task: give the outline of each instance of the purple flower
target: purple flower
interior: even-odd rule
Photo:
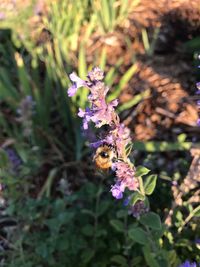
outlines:
[[[123,203],[124,206],[128,206],[130,202],[131,198],[130,196],[126,198]]]
[[[6,148],[4,149],[8,157],[9,161],[11,165],[12,171],[16,172],[18,171],[20,166],[22,162],[21,160],[14,150],[10,148]]]
[[[115,171],[116,175],[116,183],[111,188],[112,195],[117,199],[123,198],[123,193],[126,187],[127,188],[132,191],[137,190],[139,186],[138,180],[135,176],[135,172],[134,167],[131,163],[128,157],[127,152],[127,145],[131,142],[130,135],[130,131],[127,127],[120,123],[120,119],[115,110],[115,109],[118,104],[118,99],[108,102],[106,98],[109,88],[105,85],[103,81],[104,75],[103,71],[99,67],[95,67],[88,73],[86,81],[82,80],[74,73],[70,74],[70,78],[73,84],[68,90],[68,96],[73,96],[76,92],[78,88],[84,86],[88,88],[89,90],[88,100],[91,105],[84,110],[79,109],[78,116],[83,119],[83,129],[88,130],[90,121],[91,123],[92,121],[97,129],[107,124],[107,129],[105,135],[99,140],[97,140],[91,144],[91,146],[97,148],[104,143],[110,145],[111,145],[115,148],[116,152],[117,161],[113,160],[111,168]]]
[[[71,97],[74,95],[75,95],[75,94],[78,89],[78,88],[82,87],[87,86],[87,83],[76,75],[77,74],[73,73],[69,75],[70,79],[73,83],[73,84],[68,90],[68,96]]]
[[[91,120],[95,125],[98,128],[106,124],[111,125],[113,124],[113,119],[114,109],[118,104],[118,100],[111,101],[110,103],[106,103],[106,95],[109,89],[101,80],[103,79],[104,75],[102,71],[98,68],[94,68],[87,76],[89,80],[85,81],[81,79],[74,73],[70,74],[70,78],[74,84],[68,89],[68,96],[73,96],[76,92],[79,87],[86,86],[90,91],[90,95],[89,93],[88,99],[92,107],[84,111],[80,109],[79,110],[78,116],[83,118],[83,128],[88,130],[88,124]]]
[[[104,72],[98,67],[94,67],[92,71],[88,73],[88,76],[87,76],[91,82],[95,81],[99,81],[103,80],[104,76]]]
[[[173,181],[171,182],[173,186],[177,186],[178,184],[178,182],[177,181]]]
[[[200,126],[200,118],[198,119],[197,120],[197,126]]]
[[[200,245],[200,238],[197,238],[195,241],[196,245]]]
[[[179,266],[180,267],[197,267],[197,265],[194,261],[194,263],[190,263],[188,259],[187,261],[186,261]]]
[[[83,111],[80,107],[79,109],[78,116],[82,118],[83,118],[83,128],[84,130],[88,130],[88,125],[89,121],[93,118],[93,113],[91,109],[87,107],[85,111]]]
[[[133,205],[131,206],[129,210],[129,214],[136,218],[138,218],[143,214],[147,213],[149,210],[149,208],[144,205],[146,204],[142,201],[139,201],[137,202]]]
[[[124,184],[122,183],[118,182],[113,186],[111,186],[111,190],[110,191],[112,192],[112,196],[116,198],[116,199],[120,199],[123,198],[123,194],[125,187],[124,189]]]
[[[197,82],[196,85],[197,89],[200,90],[200,82]]]
[[[90,143],[90,147],[97,148],[105,143],[105,141],[104,140],[100,140],[92,143]]]

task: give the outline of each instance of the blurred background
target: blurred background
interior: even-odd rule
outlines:
[[[108,267],[122,266],[127,267],[148,266],[152,267],[163,266],[176,267],[187,259],[200,263],[200,230],[199,226],[200,174],[200,127],[197,126],[199,93],[197,93],[196,82],[200,81],[199,61],[200,45],[200,0],[93,0],[34,0],[0,0],[0,266],[19,267],[38,267],[47,266],[60,267],[77,266]],[[112,174],[103,179],[92,162],[92,152],[82,132],[81,122],[77,116],[78,107],[87,107],[87,89],[82,89],[71,100],[67,96],[67,89],[70,85],[69,74],[74,70],[83,80],[94,65],[104,69],[106,83],[111,89],[107,100],[118,98],[120,103],[117,110],[123,123],[130,128],[133,139],[133,151],[130,156],[136,165],[144,165],[158,175],[157,187],[150,199],[150,209],[158,213],[163,223],[162,230],[149,237],[149,244],[145,244],[144,240],[132,238],[128,231],[137,226],[137,220],[129,215],[122,202],[114,200],[109,192],[113,179]]]

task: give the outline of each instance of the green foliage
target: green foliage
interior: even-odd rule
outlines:
[[[147,226],[155,230],[160,230],[161,228],[161,223],[160,218],[157,214],[153,212],[150,212],[141,216],[140,221],[142,224]]]
[[[133,219],[128,218],[127,212],[121,204],[116,205],[108,192],[106,194],[106,201],[104,198],[107,187],[89,182],[78,191],[69,196],[63,195],[56,199],[52,198],[51,194],[39,194],[37,199],[32,198],[25,194],[13,195],[10,191],[6,191],[10,201],[7,211],[7,215],[18,218],[19,224],[10,241],[12,245],[15,249],[6,251],[6,266],[28,266],[43,266],[46,264],[49,266],[108,266],[113,263],[123,266],[128,266],[130,260],[134,262],[139,255],[137,266],[144,265],[143,253],[142,249],[138,250],[138,245],[147,247],[151,253],[154,245],[158,247],[158,252],[160,253],[157,237],[153,231],[158,229],[159,220],[157,215],[150,213],[133,224]],[[15,239],[16,234],[20,235],[20,239]],[[77,255],[80,255],[79,260],[77,260]],[[152,222],[156,223],[152,228]],[[52,172],[49,176],[55,175]],[[27,187],[24,184],[23,188]],[[140,226],[137,224],[141,222]],[[151,242],[155,243],[153,246]]]
[[[179,210],[174,212],[173,228],[167,229],[161,220],[165,215],[156,199],[169,202],[169,194],[161,197],[159,189],[163,189],[165,184],[161,184],[161,174],[149,176],[149,168],[139,166],[136,170],[136,176],[139,180],[141,192],[137,191],[132,194],[130,202],[133,206],[142,200],[152,210],[136,219],[131,216],[121,202],[114,202],[109,191],[110,183],[109,179],[98,182],[99,178],[90,183],[92,177],[87,177],[90,169],[86,174],[88,149],[84,145],[84,139],[81,133],[80,121],[75,116],[78,107],[86,108],[88,91],[86,87],[70,100],[66,97],[66,89],[69,85],[68,74],[77,68],[79,76],[85,79],[86,71],[92,67],[87,65],[87,40],[94,33],[108,33],[123,25],[129,13],[139,1],[118,1],[79,1],[63,0],[51,2],[49,13],[38,27],[38,32],[44,27],[49,33],[49,38],[39,44],[31,39],[27,21],[33,13],[32,4],[20,14],[9,14],[9,20],[1,22],[0,67],[0,138],[1,142],[0,155],[0,183],[5,186],[4,195],[7,205],[4,215],[17,221],[17,226],[7,234],[9,249],[0,253],[5,261],[4,267],[12,267],[75,266],[79,267],[128,266],[167,266],[177,267],[180,262],[179,255],[192,255],[193,259],[199,260],[198,247],[194,245],[195,230],[199,228],[195,223],[191,224],[193,228],[188,230],[186,226],[199,216],[199,207],[184,206],[188,216]],[[119,80],[119,71],[124,61],[120,57],[115,66],[109,67],[105,80],[106,84],[115,88],[107,98],[111,100],[119,96],[137,70],[137,65],[134,61]],[[188,150],[192,143],[186,141],[186,135],[180,134],[175,142],[135,142],[134,146],[136,151],[150,152],[179,151]],[[21,102],[28,95],[32,97],[35,104],[31,120],[33,129],[29,137],[23,137],[23,125],[19,120],[18,110]],[[20,170],[13,170],[3,144],[4,140],[8,140],[12,148],[21,159]],[[127,110],[149,96],[149,89],[118,107],[118,113]],[[107,66],[106,50],[102,49],[101,55],[96,54],[96,63],[105,70]],[[142,37],[147,54],[152,55],[154,41],[150,44],[146,31],[142,31]],[[72,191],[60,186],[62,180],[72,185]],[[177,170],[169,179],[182,176]],[[188,45],[196,47],[197,39]],[[186,163],[183,159],[180,165],[185,167]],[[85,163],[84,168],[80,167],[80,162]],[[14,29],[13,33],[3,28]],[[162,185],[156,189],[156,182]],[[6,231],[2,227],[3,237]],[[156,201],[152,201],[155,194]]]
[[[142,33],[142,38],[143,44],[145,51],[148,56],[152,56],[154,51],[155,46],[157,39],[160,29],[158,28],[155,29],[152,37],[152,40],[150,41],[147,30],[144,28],[141,33]]]
[[[99,25],[101,30],[103,33],[112,32],[119,23],[121,23],[127,18],[128,14],[128,8],[129,2],[128,0],[122,1],[111,0],[111,1],[102,0],[100,1],[94,1],[93,3],[93,7],[94,13],[98,21],[98,25]]]
[[[144,188],[145,194],[150,195],[152,194],[154,190],[156,185],[157,175],[151,175],[147,177],[144,183]]]
[[[129,230],[129,237],[136,242],[140,244],[145,245],[147,242],[148,244],[148,239],[145,232],[142,228],[138,227],[134,228]]]
[[[133,64],[123,75],[120,80],[118,85],[117,85],[115,90],[109,95],[108,100],[109,101],[110,101],[117,98],[120,94],[121,92],[130,80],[134,74],[137,70],[137,65],[135,64]]]
[[[161,141],[163,142],[155,141],[151,141],[143,142],[138,141],[134,142],[134,148],[137,150],[152,152],[156,152],[171,151],[177,151],[188,150],[191,148],[192,144],[192,142],[171,142]]]

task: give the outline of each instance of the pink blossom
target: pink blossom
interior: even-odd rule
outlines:
[[[128,163],[122,161],[118,161],[114,163],[113,164],[113,168],[115,168],[116,175],[117,181],[123,182],[124,186],[128,188],[129,190],[134,191],[138,188],[139,184],[137,179],[135,177],[135,172]]]
[[[125,188],[123,183],[121,182],[117,182],[115,185],[111,186],[111,190],[110,190],[112,193],[113,197],[117,198],[115,199],[119,199],[123,198],[123,193]]]

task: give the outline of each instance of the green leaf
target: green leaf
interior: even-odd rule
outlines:
[[[93,236],[93,232],[94,230],[92,225],[88,224],[87,224],[83,226],[81,230],[81,231],[84,235],[89,237]]]
[[[105,229],[98,229],[96,233],[96,237],[99,238],[99,237],[103,237],[107,236],[108,233],[107,232]]]
[[[114,255],[111,259],[111,261],[120,265],[120,266],[127,267],[128,266],[126,258],[120,255]]]
[[[6,152],[2,149],[0,147],[0,168],[4,168],[8,166],[8,156]]]
[[[147,195],[151,195],[153,192],[155,188],[157,179],[157,175],[151,175],[147,177],[144,183],[144,188],[146,196]]]
[[[124,232],[125,228],[124,230],[124,226],[123,223],[119,220],[114,219],[110,221],[110,223],[116,230],[116,231],[120,232]]]
[[[92,217],[95,217],[95,215],[93,211],[87,209],[83,209],[82,208],[81,213],[86,214]]]
[[[178,134],[177,140],[178,138],[178,142],[182,143],[185,142],[185,141],[187,137],[188,136],[184,133],[183,133],[179,135]]]
[[[110,205],[110,203],[106,200],[104,201],[102,201],[99,206],[98,211],[98,216],[102,215],[103,214],[109,209]]]
[[[106,62],[106,49],[107,48],[103,47],[100,57],[99,67],[103,70],[105,68]]]
[[[139,227],[136,227],[136,228],[129,230],[128,233],[129,237],[136,242],[143,245],[149,242],[148,241],[147,235],[145,231]]]
[[[145,142],[135,141],[133,145],[134,145],[134,149],[136,150],[148,152],[155,152],[172,151],[181,151],[188,150],[191,148],[192,144],[192,142],[181,142],[183,143],[177,142],[171,142],[161,141],[163,142],[155,141],[149,141]]]
[[[129,109],[134,106],[138,104],[141,101],[150,95],[150,91],[148,88],[147,90],[141,93],[136,95],[128,101],[124,103],[117,108],[117,110],[119,113],[125,110]]]
[[[151,171],[149,169],[143,166],[138,166],[136,169],[136,171],[135,176],[138,177],[143,176],[149,173]]]
[[[156,230],[160,230],[161,228],[161,222],[160,218],[157,214],[153,212],[149,212],[149,213],[142,215],[140,219],[140,222],[144,225]]]
[[[118,219],[119,218],[123,218],[127,217],[127,210],[121,210],[117,211],[116,215]]]
[[[133,76],[136,72],[138,69],[138,68],[137,64],[133,64],[126,72],[122,77],[118,85],[114,91],[108,96],[108,101],[110,101],[118,97],[119,96],[121,92],[128,83]]]
[[[85,77],[87,73],[87,68],[86,57],[85,52],[86,54],[85,47],[82,45],[79,50],[79,67],[78,65],[79,71],[79,76],[81,77]],[[87,100],[88,90],[85,86],[84,88],[80,88],[82,89],[78,92],[77,93],[77,98],[79,95],[80,99],[80,104],[79,102],[80,107],[85,108]]]
[[[140,200],[143,201],[145,200],[145,196],[138,192],[134,192],[136,193],[133,193],[131,200],[131,204],[134,205],[135,205],[136,202]]]
[[[90,262],[93,257],[94,257],[95,253],[95,251],[91,249],[87,249],[82,253],[81,257],[84,263],[86,263]]]
[[[146,246],[142,248],[143,252],[147,265],[151,267],[159,267],[159,265],[154,256],[151,252],[149,246]]]

